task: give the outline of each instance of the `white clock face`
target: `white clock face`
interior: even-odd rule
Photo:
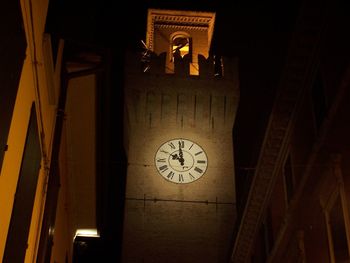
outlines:
[[[155,165],[160,175],[167,180],[171,182],[182,184],[190,183],[195,181],[202,177],[206,171],[208,163],[207,156],[203,148],[194,142],[187,139],[178,138],[170,140],[161,145],[157,151],[155,157]]]

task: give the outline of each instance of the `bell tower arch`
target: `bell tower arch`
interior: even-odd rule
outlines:
[[[164,52],[167,52],[166,67],[166,73],[174,73],[174,61],[172,57],[174,44],[178,47],[178,44],[185,44],[184,40],[187,40],[187,45],[184,45],[189,48],[190,62],[189,70],[191,75],[198,75],[198,55],[200,54],[206,58],[208,58],[214,29],[215,19],[215,13],[209,12],[182,11],[174,10],[167,10],[149,9],[148,14],[147,27],[146,44],[150,50],[159,55]],[[180,43],[173,43],[177,40]],[[170,48],[172,52],[168,52]]]

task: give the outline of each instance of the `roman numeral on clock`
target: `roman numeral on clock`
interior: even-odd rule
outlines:
[[[174,144],[172,143],[174,142],[171,142],[167,144],[173,149],[175,149],[176,148]]]
[[[167,178],[172,179],[173,179],[173,177],[175,173],[172,171],[171,170],[167,176]]]
[[[182,148],[186,147],[185,146],[185,142],[182,140],[179,141],[179,146]]]
[[[196,178],[190,173],[189,172],[190,179],[193,180]]]
[[[163,165],[159,167],[159,170],[162,172],[166,171],[167,169],[168,171],[168,166],[167,165]]]
[[[195,167],[194,170],[199,173],[202,173],[203,171],[203,170],[197,167]]]
[[[179,179],[178,177],[179,182],[183,182],[184,181],[183,176],[182,174],[179,174]]]

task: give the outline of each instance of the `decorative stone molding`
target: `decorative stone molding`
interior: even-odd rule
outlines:
[[[153,40],[155,27],[162,28],[175,28],[179,30],[189,29],[202,30],[208,30],[208,42],[210,47],[210,45],[213,33],[215,20],[215,13],[209,12],[185,11],[170,10],[148,9],[148,15],[147,28],[146,43],[147,47],[151,50],[153,50],[154,46]]]
[[[179,31],[192,30],[200,30],[205,31],[203,30],[208,30],[208,27],[206,26],[200,26],[186,25],[182,25],[164,24],[155,24],[154,27],[157,28],[170,28],[175,29]]]

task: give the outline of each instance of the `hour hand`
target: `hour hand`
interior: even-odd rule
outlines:
[[[178,159],[181,165],[183,166],[184,165],[184,161],[183,154],[181,147],[181,143],[179,140],[178,144],[179,142],[179,158]]]
[[[179,159],[178,155],[176,154],[169,154],[171,155],[173,160]]]
[[[183,157],[182,147],[181,146],[181,142],[180,141],[178,142],[179,146],[179,153],[180,157]]]
[[[183,157],[179,157],[178,159],[182,167],[183,165],[184,167],[184,158]]]

